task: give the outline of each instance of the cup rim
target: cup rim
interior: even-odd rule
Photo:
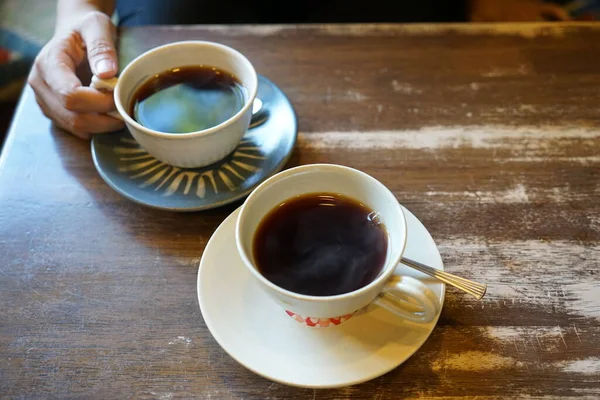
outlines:
[[[118,77],[113,93],[116,108],[121,116],[127,123],[132,125],[135,129],[152,136],[177,140],[208,136],[219,132],[224,128],[236,122],[249,108],[253,107],[253,103],[258,91],[258,77],[255,69],[253,65],[246,56],[237,50],[229,46],[219,43],[209,41],[193,40],[184,40],[170,43],[155,47],[139,55],[127,64]],[[183,46],[197,46],[216,47],[240,59],[248,69],[251,75],[251,80],[254,84],[254,88],[248,95],[247,101],[239,111],[228,119],[219,124],[209,128],[193,132],[179,133],[171,133],[154,130],[146,127],[134,120],[125,109],[121,101],[120,96],[122,78],[127,74],[134,65],[150,55],[161,51],[167,48]]]
[[[269,178],[262,183],[250,194],[241,207],[236,223],[235,238],[237,250],[245,265],[258,280],[271,289],[285,296],[300,300],[315,302],[329,302],[333,300],[358,297],[371,290],[383,281],[387,281],[394,272],[397,266],[400,262],[406,248],[407,238],[407,225],[404,211],[401,205],[397,200],[394,194],[382,183],[370,175],[357,169],[337,164],[318,163],[304,165],[291,168],[274,175]],[[257,194],[273,183],[288,176],[311,169],[319,169],[340,170],[354,174],[357,174],[368,180],[375,182],[385,192],[396,200],[395,205],[402,221],[401,224],[402,241],[398,257],[393,260],[388,260],[384,266],[387,270],[384,269],[375,279],[368,284],[360,288],[350,292],[335,295],[323,296],[316,296],[297,293],[283,288],[275,284],[263,276],[254,265],[244,248],[242,244],[241,230],[243,225],[244,215],[249,203],[253,201]]]

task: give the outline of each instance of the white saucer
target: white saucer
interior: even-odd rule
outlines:
[[[421,347],[436,325],[439,315],[431,323],[419,324],[405,321],[377,306],[370,306],[356,314],[346,322],[338,326],[322,328],[311,328],[302,325],[287,315],[285,311],[265,294],[255,282],[238,255],[235,242],[235,227],[239,208],[221,224],[208,242],[200,263],[197,282],[199,304],[205,323],[220,346],[233,358],[248,369],[272,381],[294,386],[312,388],[332,388],[358,384],[385,374],[405,361]],[[405,209],[408,226],[408,241],[405,256],[443,271],[443,263],[435,243],[426,229],[412,213]],[[445,285],[406,266],[399,266],[397,273],[415,277],[426,283],[439,299],[440,313],[444,302]]]

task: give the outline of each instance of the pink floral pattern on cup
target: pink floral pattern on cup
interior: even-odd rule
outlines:
[[[292,318],[298,322],[306,326],[311,327],[317,328],[335,326],[339,325],[345,322],[353,316],[355,312],[342,316],[329,318],[323,318],[303,317],[295,313],[286,310],[286,313]]]

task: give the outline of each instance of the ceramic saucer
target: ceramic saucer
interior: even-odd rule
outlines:
[[[206,325],[220,346],[234,359],[251,371],[273,381],[293,386],[313,388],[332,388],[357,384],[380,376],[395,368],[406,360],[422,346],[436,325],[439,315],[430,323],[418,324],[402,320],[387,311],[376,306],[370,306],[358,312],[345,323],[335,326],[319,328],[306,327],[292,318],[261,289],[247,270],[236,250],[235,231],[239,208],[227,218],[214,233],[207,245],[200,263],[197,282],[199,304]],[[426,229],[414,215],[405,209],[408,226],[407,257],[443,270],[443,264],[435,243]],[[405,266],[399,266],[397,273],[414,277],[426,284],[438,296],[440,313],[443,304],[445,288],[443,284]]]
[[[197,211],[221,206],[243,198],[264,180],[281,170],[289,159],[297,138],[297,121],[293,107],[282,91],[272,82],[263,76],[259,76],[258,96],[262,102],[262,109],[253,119],[254,123],[235,150],[223,160],[206,167],[194,169],[183,169],[174,167],[157,160],[140,147],[127,130],[105,135],[95,135],[92,140],[91,147],[94,164],[100,175],[109,186],[128,199],[151,207],[177,211]]]

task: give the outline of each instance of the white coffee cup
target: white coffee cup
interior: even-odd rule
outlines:
[[[241,208],[236,227],[236,244],[242,260],[262,289],[285,309],[294,318],[311,326],[318,320],[322,321],[321,325],[337,325],[341,319],[347,319],[355,312],[372,303],[384,307],[401,317],[414,322],[428,322],[434,319],[439,309],[437,297],[420,280],[410,277],[400,277],[394,274],[405,249],[407,238],[407,225],[402,207],[392,193],[381,183],[372,177],[356,169],[332,164],[312,164],[289,169],[272,176],[257,187],[246,200]],[[300,194],[326,192],[340,194],[357,200],[378,213],[379,220],[385,225],[388,235],[388,246],[386,260],[381,272],[370,284],[351,292],[332,296],[312,296],[295,293],[280,287],[270,281],[259,272],[253,257],[253,242],[255,233],[263,218],[273,209],[285,201]],[[415,310],[414,302],[419,305]],[[405,301],[406,297],[413,301]]]
[[[258,80],[256,72],[250,61],[238,51],[222,44],[204,41],[183,41],[172,43],[151,49],[137,57],[125,67],[118,78],[103,80],[93,77],[91,86],[103,90],[113,90],[117,113],[111,114],[123,120],[131,134],[146,151],[161,161],[177,167],[190,168],[206,166],[223,158],[234,150],[248,129],[252,115],[252,108],[258,87]],[[156,74],[175,68],[196,65],[212,66],[231,73],[239,79],[247,94],[243,107],[233,116],[221,124],[199,131],[187,133],[176,133],[162,132],[147,128],[136,121],[127,111],[132,98],[139,86]]]

